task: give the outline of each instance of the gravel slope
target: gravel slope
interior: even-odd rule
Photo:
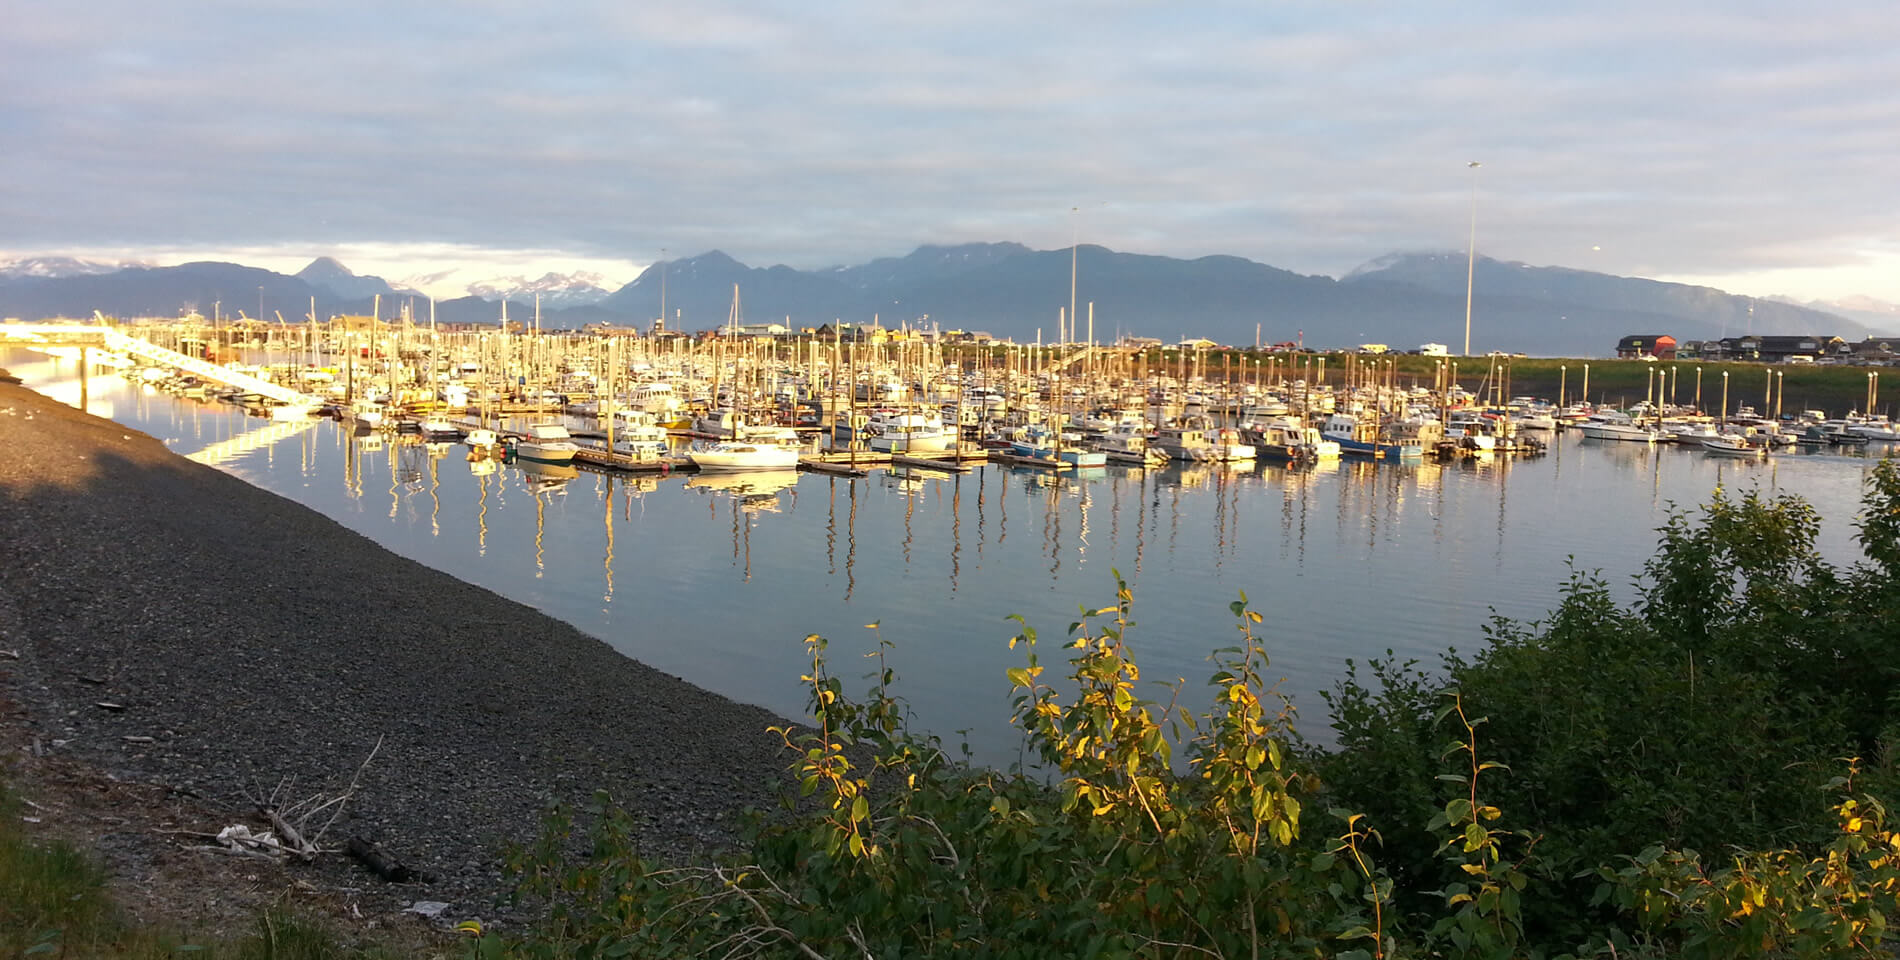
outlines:
[[[339,856],[305,869],[316,883],[357,889],[365,908],[393,909],[420,898],[451,902],[451,915],[492,917],[501,885],[500,843],[532,836],[545,803],[608,790],[637,813],[649,841],[667,850],[719,841],[739,807],[769,804],[783,764],[767,726],[781,720],[639,664],[559,620],[398,556],[302,506],[172,454],[153,438],[0,382],[0,652],[0,688],[45,750],[123,780],[156,783],[243,820],[256,797],[294,777],[293,798],[339,789],[383,740],[327,846],[359,834],[436,878],[430,884],[383,884]]]

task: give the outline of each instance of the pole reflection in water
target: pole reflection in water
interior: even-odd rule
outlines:
[[[844,596],[845,601],[850,600],[855,590],[856,580],[855,574],[856,544],[855,530],[858,510],[858,498],[859,478],[851,476],[848,480],[849,511],[847,522],[847,554],[845,568],[847,581]]]
[[[953,594],[957,591],[960,568],[960,551],[961,547],[960,534],[961,519],[960,515],[961,483],[962,474],[958,474],[951,478],[952,493],[951,500],[951,527],[950,576],[949,581],[950,589]]]
[[[1063,479],[1059,471],[1051,474],[1045,502],[1045,528],[1052,563],[1050,569],[1052,585],[1060,583],[1060,573],[1062,556],[1061,541],[1061,522],[1063,513],[1061,498]]]
[[[1007,474],[1002,472],[1005,468],[998,467],[999,475],[999,492],[998,496],[999,512],[999,534],[996,543],[999,548],[1007,541],[1007,530],[1009,491],[1007,480]]]
[[[986,483],[988,475],[988,469],[979,467],[977,471],[977,517],[978,535],[977,554],[980,559],[983,555],[986,535]]]
[[[605,489],[602,497],[605,535],[603,559],[603,581],[604,589],[603,602],[612,603],[614,589],[612,565],[614,552],[614,474],[604,474]]]

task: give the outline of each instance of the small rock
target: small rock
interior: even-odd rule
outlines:
[[[436,901],[416,901],[406,908],[404,912],[409,912],[430,918],[438,916],[450,906],[448,903]]]

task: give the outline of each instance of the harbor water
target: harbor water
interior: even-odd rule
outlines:
[[[171,449],[302,504],[393,551],[568,621],[629,656],[713,690],[797,718],[805,713],[806,636],[829,638],[832,670],[858,692],[881,633],[917,725],[954,742],[966,736],[979,762],[1008,763],[1019,756],[1004,669],[1023,663],[1012,613],[1038,628],[1042,661],[1058,674],[1063,634],[1082,608],[1111,605],[1117,570],[1133,590],[1135,627],[1128,635],[1146,681],[1184,682],[1184,703],[1203,702],[1210,651],[1237,639],[1229,604],[1243,593],[1265,619],[1258,630],[1311,738],[1327,740],[1321,691],[1342,675],[1344,661],[1394,653],[1432,665],[1445,648],[1479,649],[1492,616],[1535,620],[1553,607],[1571,570],[1598,571],[1625,600],[1671,510],[1695,510],[1717,489],[1800,494],[1822,514],[1821,553],[1838,564],[1858,558],[1853,525],[1865,479],[1883,445],[1853,454],[1788,452],[1763,461],[1726,459],[1664,446],[1596,442],[1562,433],[1543,456],[1397,464],[1345,460],[1298,468],[1269,463],[1085,470],[1073,477],[985,464],[965,474],[882,468],[861,479],[802,472],[640,476],[470,458],[468,447],[354,433],[332,420],[273,422],[227,404],[184,399],[97,373],[86,384],[86,409],[159,438]],[[0,362],[36,391],[77,406],[81,388],[72,362],[0,350]]]

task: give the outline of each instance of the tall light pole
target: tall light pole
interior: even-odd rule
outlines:
[[[1470,225],[1468,245],[1467,296],[1465,315],[1465,326],[1463,355],[1470,356],[1470,335],[1473,283],[1475,268],[1475,200],[1476,174],[1471,175],[1470,197]],[[1474,170],[1480,167],[1481,163],[1477,161],[1469,161],[1468,169]]]
[[[1071,336],[1074,328],[1076,313],[1076,292],[1077,254],[1079,247],[1079,207],[1072,207],[1072,251],[1071,274],[1071,293],[1068,312],[1068,323]]]

